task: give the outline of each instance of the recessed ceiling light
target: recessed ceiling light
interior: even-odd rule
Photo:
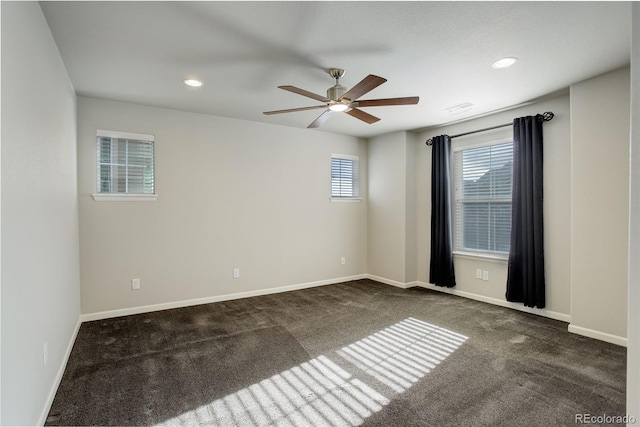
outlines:
[[[193,79],[186,79],[182,81],[185,84],[192,87],[200,87],[204,84],[201,81]]]
[[[492,65],[493,68],[498,69],[510,67],[518,61],[518,57],[506,57],[495,61]]]

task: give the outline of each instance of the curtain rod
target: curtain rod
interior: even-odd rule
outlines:
[[[450,136],[451,139],[458,137],[464,136],[477,133],[491,130],[505,127],[514,125],[512,123],[508,123],[500,125],[494,126],[472,131]],[[542,114],[537,114],[538,120],[545,122],[553,119],[554,113],[550,112],[546,112]],[[426,146],[432,146],[432,138],[426,140]]]

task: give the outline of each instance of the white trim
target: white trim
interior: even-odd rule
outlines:
[[[331,158],[345,159],[346,160],[359,161],[359,156],[357,155],[343,154],[335,153],[331,153]]]
[[[359,280],[367,278],[365,274],[357,275],[304,283],[250,291],[186,300],[171,302],[142,306],[98,312],[82,314],[80,319],[84,322],[137,314],[191,306],[231,300],[272,294],[292,291],[309,288],[340,283],[355,280]]]
[[[627,338],[622,337],[586,328],[574,325],[575,324],[569,324],[568,331],[575,334],[592,338],[622,346],[627,347]]]
[[[504,257],[494,255],[478,253],[464,252],[457,251],[453,251],[454,258],[460,258],[472,260],[476,261],[491,262],[502,264],[508,263],[508,254]]]
[[[142,141],[154,142],[154,135],[133,133],[128,132],[114,131],[98,129],[97,132],[97,137],[107,137],[114,138],[135,140]]]
[[[491,304],[569,323],[571,319],[570,315],[544,309],[536,309],[519,304],[455,289],[440,287],[420,281],[415,281],[406,283],[369,274],[361,274],[351,276],[257,290],[186,300],[91,313],[82,314],[69,344],[64,361],[59,370],[55,385],[52,389],[46,407],[41,416],[41,426],[45,420],[54,398],[80,326],[80,322],[84,322],[170,309],[251,297],[292,291],[321,286],[346,282],[354,280],[369,279],[388,285],[403,289],[414,287],[420,287]],[[627,347],[627,339],[625,338],[569,324],[567,331],[580,335]]]
[[[159,198],[157,194],[142,194],[120,193],[96,193],[91,195],[95,201],[103,202],[104,201],[110,202],[121,201],[133,201],[140,202],[155,201]]]
[[[409,284],[394,280],[385,278],[378,276],[367,274],[367,278],[376,281],[389,285],[404,289],[410,288]]]
[[[53,384],[48,394],[47,399],[40,415],[38,425],[44,425],[45,423],[57,392],[67,365],[69,358],[77,337],[82,322],[81,315],[76,324],[74,331],[68,344],[61,364],[58,370]]]
[[[490,304],[544,317],[568,323],[571,322],[571,316],[567,314],[561,313],[543,308],[533,308],[512,302],[502,300],[459,290],[451,288],[447,288],[419,281],[404,283],[382,277],[375,276],[371,274],[367,274],[367,278],[382,283],[404,289],[415,287],[425,288],[440,292],[487,303]]]
[[[495,305],[520,311],[569,323],[571,319],[570,315],[553,311],[528,307],[520,304],[472,293],[455,289],[436,286],[433,284],[422,282],[418,282],[417,286],[437,291],[454,295]]]
[[[367,278],[386,284],[405,289],[413,287],[420,287],[454,295],[495,305],[545,317],[569,323],[570,321],[570,315],[544,309],[536,309],[519,304],[498,299],[475,294],[450,288],[440,287],[420,281],[416,281],[405,283],[368,274]]]
[[[330,197],[330,201],[333,202],[361,202],[362,199],[358,197]]]

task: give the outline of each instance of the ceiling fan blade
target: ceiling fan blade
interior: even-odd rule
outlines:
[[[369,75],[345,93],[340,99],[347,99],[351,101],[354,101],[361,96],[367,93],[388,80],[374,75]]]
[[[328,106],[324,105],[320,105],[318,106],[302,107],[298,108],[279,110],[263,112],[263,114],[268,115],[269,115],[294,112],[300,111],[304,111],[322,108],[326,108]]]
[[[394,98],[381,99],[365,100],[360,100],[356,102],[357,107],[365,107],[382,106],[405,105],[413,105],[419,103],[419,96],[414,97]]]
[[[329,102],[330,100],[324,96],[313,93],[296,87],[294,86],[286,85],[284,86],[278,86],[278,88],[285,90],[304,96],[320,101],[325,102]]]
[[[381,119],[370,114],[356,108],[352,108],[351,110],[345,111],[345,113],[363,121],[369,124],[371,124],[376,122],[380,120]]]
[[[310,124],[306,127],[309,128],[316,128],[320,126],[329,118],[331,112],[332,111],[328,109],[324,112]]]

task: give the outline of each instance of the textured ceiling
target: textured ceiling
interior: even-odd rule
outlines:
[[[441,124],[523,103],[567,87],[571,84],[630,63],[631,3],[625,2],[264,2],[44,2],[40,3],[78,95],[90,96],[302,128],[314,120],[322,110],[265,116],[263,111],[318,105],[316,101],[276,88],[280,85],[293,85],[322,95],[334,83],[325,70],[334,67],[347,70],[341,83],[349,88],[371,73],[389,80],[362,98],[421,96],[417,106],[372,107],[364,109],[382,120],[370,125],[341,113],[333,113],[321,130],[366,137],[397,130],[410,130]],[[504,56],[516,56],[521,60],[510,69],[494,70],[490,63]],[[446,108],[467,102],[474,105],[470,110],[453,116]],[[204,87],[195,90],[182,84],[184,78],[197,78],[204,81]]]

